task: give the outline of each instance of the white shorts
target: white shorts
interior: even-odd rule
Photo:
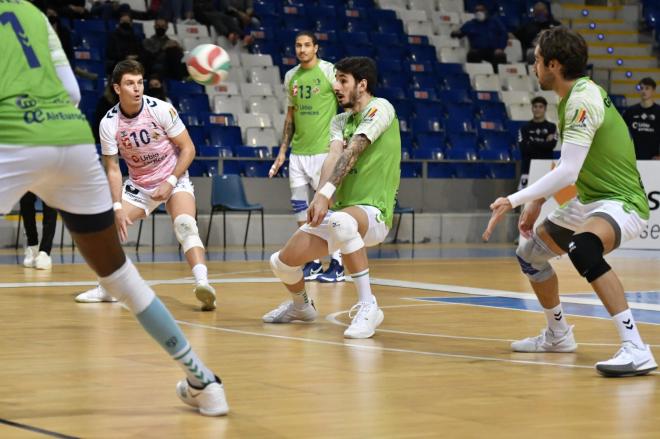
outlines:
[[[89,215],[102,213],[112,209],[112,202],[107,177],[100,163],[99,157],[93,144],[66,146],[40,146],[0,145],[0,213],[8,213],[27,191],[33,192],[47,204],[56,209],[75,214]]]
[[[382,218],[382,214],[380,210],[372,206],[366,205],[358,205],[367,215],[369,221],[369,225],[366,233],[363,239],[367,248],[382,243],[389,233],[389,229]],[[332,254],[339,249],[339,243],[335,242],[331,234],[328,224],[328,220],[333,211],[328,211],[322,223],[318,227],[313,227],[306,223],[299,228],[301,231],[315,235],[325,240],[328,244],[328,254]]]
[[[639,217],[636,211],[626,212],[623,207],[623,203],[615,200],[601,200],[585,204],[581,203],[576,197],[570,201],[556,209],[548,215],[548,220],[557,225],[573,231],[582,226],[590,216],[601,216],[611,221],[612,219],[619,230],[615,230],[617,235],[615,248],[622,243],[637,238],[646,226],[647,221]]]
[[[290,187],[293,188],[310,185],[315,190],[317,190],[323,163],[328,154],[323,152],[322,154],[308,155],[303,155],[291,154],[289,158],[289,175]]]
[[[151,195],[156,189],[156,188],[148,190],[136,185],[130,178],[124,181],[122,197],[122,200],[144,210],[147,217],[161,204],[168,201],[157,201],[152,198]],[[173,189],[170,197],[176,193],[181,192],[186,192],[190,194],[194,197],[194,188],[189,178],[188,173],[187,173],[178,179],[176,186]]]

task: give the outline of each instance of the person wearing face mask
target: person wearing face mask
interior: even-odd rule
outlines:
[[[493,63],[494,67],[498,64],[507,62],[504,50],[506,47],[508,39],[508,33],[504,25],[497,18],[488,16],[487,9],[484,4],[477,4],[475,8],[475,18],[467,22],[457,31],[451,33],[452,38],[458,38],[467,37],[469,42],[470,49],[467,55],[467,62],[472,63],[478,63],[483,61],[487,61]]]
[[[169,25],[167,21],[162,18],[155,19],[155,34],[150,37],[143,40],[142,44],[144,51],[144,56],[145,64],[149,66],[149,72],[157,73],[168,79],[182,80],[185,75],[185,66],[181,61],[184,55],[183,50],[177,41],[171,39],[166,35]]]
[[[72,47],[70,30],[66,27],[61,25],[59,17],[57,11],[53,8],[46,8],[46,15],[51,25],[55,31],[62,45],[64,51],[69,62],[72,63],[74,58],[73,45]]]
[[[108,71],[111,71],[115,64],[125,59],[140,60],[142,57],[142,38],[134,32],[132,24],[132,18],[130,12],[125,12],[121,14],[117,28],[108,38],[107,51],[106,55]]]
[[[546,3],[539,1],[534,5],[531,19],[520,26],[513,34],[520,40],[523,51],[526,55],[526,58],[530,64],[534,64],[534,41],[539,33],[543,30],[562,25],[552,16],[549,11]]]
[[[167,102],[171,104],[172,102],[167,96],[164,84],[161,78],[158,74],[153,74],[149,77],[148,86],[149,95],[161,100]]]

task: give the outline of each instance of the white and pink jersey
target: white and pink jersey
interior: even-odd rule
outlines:
[[[99,132],[103,155],[115,155],[119,153],[126,163],[128,167],[130,179],[137,185],[147,190],[155,189],[172,174],[176,165],[180,149],[169,139],[180,135],[186,128],[172,104],[144,95],[142,108],[138,115],[132,118],[126,117],[119,108],[119,104],[115,105],[105,116],[100,123]]]

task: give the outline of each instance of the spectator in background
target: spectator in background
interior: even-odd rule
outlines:
[[[102,119],[105,115],[113,106],[117,104],[118,100],[117,96],[114,92],[112,85],[112,81],[108,78],[107,84],[104,89],[103,94],[99,98],[96,105],[94,121],[91,125],[95,140],[95,143],[100,144],[99,130],[99,126]]]
[[[519,131],[518,142],[522,157],[521,170],[521,178],[518,189],[520,190],[527,186],[530,163],[532,159],[552,159],[557,139],[557,128],[555,124],[546,120],[547,100],[541,96],[537,96],[532,101],[532,107],[533,119],[521,127]]]
[[[24,228],[27,239],[27,243],[23,265],[28,268],[36,268],[42,270],[50,269],[52,265],[52,261],[50,256],[57,220],[57,211],[42,202],[43,206],[42,233],[42,239],[40,244],[36,224],[36,216],[35,203],[37,199],[36,195],[30,192],[26,192],[20,200],[20,210],[24,223]]]
[[[107,61],[107,65],[110,71],[119,61],[128,59],[135,60],[140,60],[142,57],[142,39],[140,35],[136,34],[133,28],[132,18],[130,12],[123,12],[120,17],[117,28],[108,38],[107,51],[106,55]]]
[[[225,0],[228,14],[236,18],[243,29],[244,29],[252,25],[259,26],[259,20],[254,15],[253,4],[253,0]]]
[[[182,61],[184,54],[183,50],[179,43],[175,40],[171,39],[166,35],[169,25],[168,21],[163,18],[157,18],[154,25],[155,34],[150,37],[143,40],[144,57],[145,63],[151,73],[157,73],[168,79],[181,80],[185,77],[186,73],[185,65]]]
[[[641,102],[628,108],[624,113],[623,117],[631,133],[633,139],[637,160],[643,160],[660,159],[660,106],[654,102],[654,95],[656,87],[656,83],[651,77],[645,77],[639,82],[638,87],[640,94]]]
[[[193,0],[160,0],[160,9],[158,12],[158,16],[170,22],[177,23],[182,17],[186,20],[193,19]]]
[[[70,19],[85,19],[90,17],[90,13],[86,8],[86,0],[52,0],[47,2],[48,5],[56,9],[59,15],[59,16],[66,17]]]
[[[468,37],[470,49],[467,55],[467,62],[474,63],[485,61],[491,62],[496,70],[497,64],[506,63],[506,56],[503,50],[507,47],[508,33],[506,28],[501,21],[494,17],[489,17],[487,7],[483,4],[477,4],[475,8],[475,18],[467,22],[457,31],[451,32],[451,37],[456,38]]]
[[[520,40],[523,51],[526,55],[526,59],[529,64],[534,64],[534,42],[538,34],[543,30],[562,25],[552,16],[549,11],[546,3],[539,1],[534,5],[531,20],[521,25],[514,33],[516,37]]]
[[[45,13],[51,25],[56,32],[69,62],[69,63],[73,64],[74,56],[73,46],[71,40],[71,35],[70,31],[66,26],[62,26],[57,12],[55,8],[48,7]]]
[[[215,9],[213,0],[194,0],[193,7],[195,19],[202,24],[213,26],[219,36],[225,37],[231,44],[236,44],[243,38],[249,38],[249,36],[245,36],[241,27],[237,19],[229,15],[228,6],[226,2],[220,0],[220,9]]]
[[[166,92],[165,85],[162,80],[160,76],[156,74],[152,74],[149,78],[147,90],[149,96],[162,100],[171,104],[172,102],[168,97]]]

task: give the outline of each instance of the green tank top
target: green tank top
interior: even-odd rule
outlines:
[[[338,106],[332,87],[334,79],[334,65],[326,61],[318,60],[317,64],[312,69],[303,69],[299,65],[288,71],[285,77],[285,84],[288,94],[288,106],[294,108],[294,133],[291,143],[291,153],[301,155],[313,155],[329,152],[329,126],[332,119],[337,113]]]
[[[84,115],[73,105],[56,72],[50,49],[61,52],[61,46],[46,18],[37,8],[27,1],[19,0],[0,0],[0,42],[2,53],[0,57],[0,138],[0,144],[33,146],[44,145],[69,145],[94,143],[93,135]],[[62,64],[61,57],[58,64]]]
[[[584,77],[577,80],[567,95],[561,101],[558,106],[559,122],[559,131],[561,140],[590,148],[580,172],[576,184],[579,199],[584,204],[599,200],[616,200],[622,202],[626,211],[636,211],[642,219],[649,219],[649,207],[645,191],[636,164],[636,159],[633,142],[625,122],[614,106],[604,90],[588,78]]]
[[[380,98],[373,98],[361,113],[346,112],[335,116],[331,125],[331,140],[341,140],[347,144],[355,134],[363,134],[372,142],[359,157],[353,168],[340,184],[336,192],[333,209],[337,210],[356,205],[368,205],[378,208],[382,214],[380,221],[384,221],[390,228],[392,224],[394,204],[400,181],[401,143],[398,120],[393,107],[387,100]]]

